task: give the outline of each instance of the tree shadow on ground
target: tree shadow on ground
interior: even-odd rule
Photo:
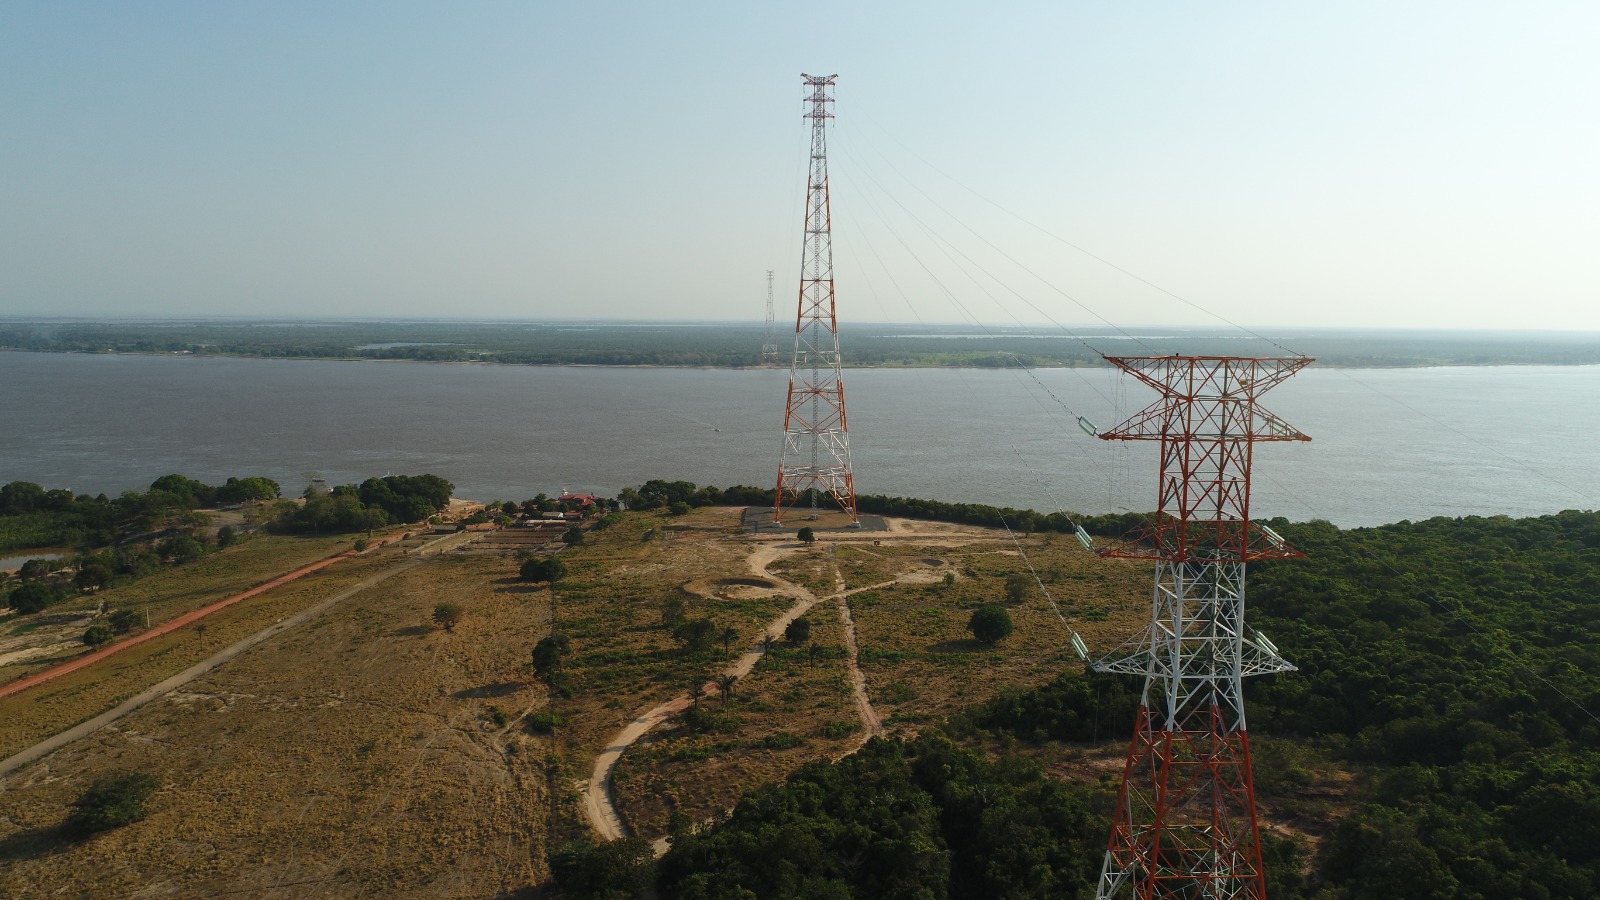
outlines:
[[[74,845],[74,841],[66,835],[59,826],[23,830],[0,840],[0,865],[49,857],[65,851]]]
[[[419,637],[427,635],[433,631],[432,626],[424,625],[416,625],[406,627],[398,628],[391,632],[391,636],[404,637]]]
[[[503,697],[517,692],[525,687],[524,683],[516,681],[504,681],[497,683],[464,689],[453,693],[452,697],[456,699],[487,699]]]
[[[927,648],[930,653],[971,653],[985,649],[986,645],[982,644],[974,639],[968,638],[942,641],[931,645]]]

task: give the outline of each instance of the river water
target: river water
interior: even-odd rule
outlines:
[[[162,473],[179,472],[214,484],[230,476],[267,475],[297,493],[315,472],[337,485],[387,473],[436,473],[456,483],[458,496],[513,500],[564,489],[610,494],[653,477],[702,483],[771,485],[776,471],[787,371],[505,366],[68,354],[0,353],[0,483],[20,479],[92,493],[142,489]],[[1312,442],[1257,445],[1253,514],[1363,525],[1443,515],[1536,515],[1569,508],[1600,509],[1600,367],[1518,367],[1340,370],[1312,366],[1266,395],[1264,405],[1314,438]],[[1155,507],[1155,446],[1099,441],[1080,432],[1067,408],[1107,429],[1155,398],[1149,388],[1109,370],[860,370],[845,373],[857,491],[1086,513]]]

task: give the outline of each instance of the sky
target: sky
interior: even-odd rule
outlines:
[[[461,318],[761,321],[772,269],[779,320],[794,316],[808,132],[800,73],[839,74],[828,150],[840,319],[936,323],[1547,329],[1600,330],[1600,115],[1600,5],[1591,2],[875,3],[69,3],[8,0],[0,15],[0,316]]]

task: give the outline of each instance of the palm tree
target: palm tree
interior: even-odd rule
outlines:
[[[725,705],[731,697],[733,686],[738,680],[738,676],[730,673],[717,676],[716,681],[717,685],[722,693],[723,704]]]
[[[697,709],[698,703],[701,698],[705,682],[704,676],[693,676],[691,680],[690,691],[690,696],[693,704]]]
[[[721,634],[721,639],[724,644],[725,656],[730,652],[729,648],[732,640],[738,636],[737,630],[730,626],[724,629]]]

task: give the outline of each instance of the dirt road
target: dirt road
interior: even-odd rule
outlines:
[[[6,774],[116,721],[152,701],[213,670],[247,650],[289,629],[302,624],[352,596],[417,565],[415,561],[401,559],[392,567],[258,632],[224,649],[195,665],[143,691],[108,711],[51,737],[0,762],[0,775]],[[247,592],[167,623],[175,628],[181,619],[186,624],[204,613],[260,592],[343,558],[349,554],[341,554]]]
[[[864,741],[884,733],[881,719],[871,705],[864,677],[857,663],[857,646],[854,625],[846,602],[849,595],[893,585],[897,579],[846,591],[844,581],[835,568],[835,592],[823,599],[804,587],[768,572],[768,566],[786,552],[791,552],[798,547],[767,543],[753,547],[749,559],[750,571],[757,576],[772,581],[797,598],[797,602],[767,626],[763,637],[780,641],[789,624],[823,600],[837,600],[840,605],[840,615],[845,624],[849,652],[848,665],[856,706],[865,727]],[[687,694],[661,704],[640,715],[614,736],[596,758],[594,768],[584,793],[583,808],[593,828],[603,840],[614,840],[628,835],[628,828],[616,807],[612,779],[615,768],[624,752],[665,720],[684,711],[693,701]],[[746,650],[735,663],[724,669],[722,674],[743,678],[751,672],[765,653],[764,642]],[[697,690],[704,696],[716,683],[708,681]],[[666,850],[664,843],[657,841],[657,856]]]

